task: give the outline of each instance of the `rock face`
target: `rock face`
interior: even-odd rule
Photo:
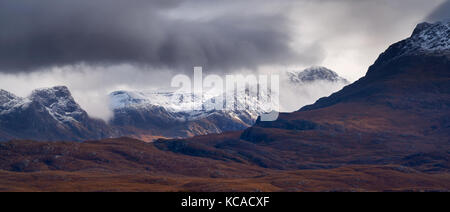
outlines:
[[[102,121],[90,118],[86,112],[74,101],[67,87],[61,86],[57,87],[35,90],[29,97],[25,98],[18,97],[4,90],[0,91],[0,140],[21,139],[27,139],[53,141],[59,140],[70,141],[77,141],[106,138],[116,135],[113,130]]]

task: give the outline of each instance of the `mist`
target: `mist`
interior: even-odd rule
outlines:
[[[298,111],[301,107],[315,103],[319,98],[326,97],[338,91],[348,84],[343,83],[326,81],[320,80],[315,82],[298,85],[299,84],[282,83],[280,90],[280,112],[291,112]]]

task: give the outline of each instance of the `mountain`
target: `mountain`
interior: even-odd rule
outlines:
[[[0,91],[0,140],[21,139],[27,139],[53,141],[57,140],[80,141],[91,139],[99,139],[114,136],[115,132],[111,129],[102,121],[90,118],[86,112],[76,103],[67,87],[61,86],[41,89],[34,90],[31,95],[26,98],[18,97],[11,93],[3,90]]]
[[[437,91],[440,91],[442,95],[448,92],[448,85],[447,81],[448,70],[446,66],[450,56],[450,22],[443,23],[439,22],[434,24],[424,23],[417,25],[411,37],[392,45],[383,53],[379,57],[369,69],[365,77],[328,98],[321,99],[313,105],[304,107],[302,110],[309,110],[315,108],[327,106],[337,103],[339,101],[345,101],[350,98],[357,99],[359,94],[360,99],[371,95],[378,96],[376,92],[390,93],[399,92],[405,96],[417,96],[413,99],[419,99],[421,96],[416,95],[423,93],[431,93],[430,91],[418,86],[422,84],[426,85],[432,89],[432,83],[436,81],[434,86],[444,86],[433,88]],[[435,102],[431,102],[427,105],[431,107],[441,104]],[[375,83],[379,84],[383,83],[390,87],[381,88],[383,85],[374,86]],[[399,86],[400,82],[406,82],[403,87]],[[417,83],[414,87],[413,80]],[[405,100],[409,100],[405,97],[401,97]],[[389,80],[392,84],[387,84]],[[371,101],[376,100],[372,97]],[[395,77],[399,79],[391,79]],[[406,90],[406,86],[410,86]],[[420,93],[413,93],[415,91]],[[423,79],[422,76],[427,78]],[[427,97],[422,98],[427,99]]]
[[[114,112],[114,118],[110,121],[111,125],[124,128],[126,132],[124,134],[139,138],[168,137],[190,137],[196,135],[203,135],[207,134],[241,130],[253,125],[263,109],[263,103],[255,99],[246,98],[245,94],[236,95],[236,105],[243,105],[244,110],[215,110],[210,104],[220,95],[204,96],[204,101],[198,96],[193,95],[192,93],[162,92],[144,92],[122,91],[117,91],[110,94],[111,106]],[[198,104],[202,105],[202,110],[193,110],[193,104]],[[249,107],[244,107],[245,103],[248,103]]]
[[[235,94],[235,108],[228,110],[217,110],[213,107],[215,102],[225,97],[226,93],[208,92],[201,98],[190,93],[180,93],[172,91],[153,91],[149,92],[129,91],[120,91],[112,92],[109,96],[111,109],[114,115],[108,123],[90,118],[86,112],[76,103],[67,87],[61,86],[51,88],[37,89],[27,98],[18,97],[1,89],[0,121],[3,125],[0,129],[0,140],[21,139],[79,141],[124,136],[129,136],[147,141],[151,141],[160,138],[183,138],[207,134],[243,130],[253,125],[259,115],[269,110],[273,105],[248,95],[249,89]],[[305,93],[305,96],[312,96],[308,89],[298,83],[287,89],[298,94]],[[312,92],[321,95],[332,93],[327,90],[320,93],[317,88]],[[292,106],[297,109],[304,103],[294,102]],[[196,110],[192,108],[196,104],[201,104],[202,110]],[[336,89],[329,85],[321,85],[322,88]],[[318,77],[316,81],[310,81],[309,86],[321,80]],[[282,90],[282,94],[288,94],[288,90]],[[288,101],[293,100],[289,94]]]
[[[326,157],[321,159],[317,156],[327,152],[336,163],[374,164],[389,163],[397,163],[419,168],[428,171],[449,170],[448,157],[450,153],[450,44],[450,22],[430,24],[426,23],[419,24],[410,38],[399,42],[391,46],[383,53],[369,69],[366,76],[328,97],[322,98],[314,104],[307,106],[296,112],[289,114],[282,114],[276,122],[258,122],[242,134],[241,138],[250,142],[275,143],[281,146],[288,145],[302,155],[314,155],[310,162],[326,161]],[[299,148],[307,144],[308,148]]]
[[[286,170],[311,169],[327,169],[357,165],[380,165],[393,164],[407,168],[412,168],[414,172],[435,173],[448,173],[450,169],[449,157],[450,153],[450,44],[450,22],[430,24],[419,24],[411,37],[390,46],[369,69],[366,76],[328,97],[323,98],[311,105],[306,106],[295,112],[281,114],[278,120],[273,122],[262,122],[258,120],[254,126],[232,136],[214,135],[183,140],[161,140],[155,143],[160,149],[180,154],[193,155],[221,160],[243,160],[251,164],[266,168]]]
[[[323,81],[327,82],[338,83],[349,84],[349,81],[344,78],[340,77],[337,73],[331,70],[324,67],[316,66],[315,67],[311,67],[306,69],[302,71],[293,71],[287,72],[288,77],[290,83],[299,84],[304,84],[311,83],[319,81]]]

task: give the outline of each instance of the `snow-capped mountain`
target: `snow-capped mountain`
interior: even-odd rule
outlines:
[[[29,97],[19,97],[7,91],[0,90],[0,140],[19,139],[50,140],[72,140],[77,141],[112,137],[123,136],[130,136],[149,141],[161,137],[184,137],[241,130],[253,125],[260,114],[272,111],[277,105],[260,100],[253,89],[248,89],[234,94],[234,108],[223,110],[217,110],[214,106],[218,101],[225,106],[226,93],[212,92],[205,92],[202,98],[191,93],[186,93],[171,91],[117,91],[110,94],[110,107],[113,111],[114,117],[109,123],[90,118],[72,96],[68,88],[63,86],[35,89]],[[201,105],[200,110],[194,110],[194,105]],[[301,91],[296,90],[292,92],[301,95]],[[260,95],[265,95],[265,92],[259,91]],[[296,103],[295,108],[303,106]],[[293,89],[299,89],[295,85]],[[314,81],[310,79],[310,84]],[[315,79],[320,80],[317,76]]]
[[[193,110],[194,104],[202,100],[201,98],[191,93],[181,93],[165,91],[158,92],[156,91],[147,92],[133,91],[117,91],[110,94],[110,105],[111,109],[116,110],[124,109],[125,108],[129,109],[133,108],[137,110],[142,109],[164,108],[168,114],[171,114],[173,118],[182,120],[186,120],[195,119],[197,115],[201,115],[205,113],[205,111],[199,111],[197,112]]]
[[[338,74],[331,70],[327,68],[319,66],[314,66],[316,67],[311,67],[306,69],[302,71],[293,71],[287,72],[287,73],[290,83],[299,84],[303,84],[315,82],[319,81],[323,81],[349,84],[348,80],[345,79],[339,76]]]
[[[373,66],[377,66],[385,64],[402,57],[409,56],[431,55],[429,56],[438,55],[442,55],[450,58],[450,21],[445,22],[429,23],[424,23],[418,24],[410,37],[404,40],[399,42],[392,45],[383,53],[379,57]]]
[[[201,97],[193,94],[173,91],[152,91],[148,92],[128,91],[117,91],[110,94],[110,106],[114,113],[114,117],[111,121],[111,125],[118,126],[134,127],[142,131],[150,132],[166,137],[184,137],[192,135],[215,133],[245,129],[253,124],[259,115],[266,111],[269,104],[259,100],[256,95],[250,96],[248,92],[243,92],[234,95],[235,108],[227,110],[214,108],[215,103],[225,106],[226,93],[215,93],[207,92]],[[197,109],[193,107],[197,104],[201,106]]]
[[[399,53],[399,55],[412,54],[424,54],[422,53],[431,54],[437,54],[450,51],[450,22],[439,22],[434,24],[428,23],[422,23],[417,26],[414,31],[412,35],[404,44],[404,48],[402,48],[403,51]]]
[[[97,139],[111,137],[115,135],[114,131],[112,130],[102,121],[90,118],[86,112],[76,103],[67,87],[61,86],[41,89],[34,90],[29,97],[23,98],[6,91],[0,89],[0,140],[17,139],[23,139],[44,140],[48,141],[56,140],[79,141],[90,139]]]
[[[45,108],[54,119],[62,123],[79,122],[86,116],[86,112],[76,103],[67,87],[63,86],[58,86],[51,88],[45,88],[34,90],[29,98],[31,102],[32,101],[37,102],[44,106]]]
[[[148,92],[130,91],[117,91],[110,94],[110,105],[113,110],[118,110],[126,108],[131,108],[140,109],[160,107],[163,108],[175,118],[182,120],[193,120],[206,117],[212,113],[216,113],[219,111],[214,107],[217,100],[221,102],[219,103],[225,107],[226,99],[226,93],[206,93],[201,97],[192,93],[179,92],[173,91],[152,91]],[[234,94],[235,108],[227,111],[229,113],[233,115],[239,115],[243,113],[247,114],[255,119],[262,113],[266,111],[268,106],[266,102],[260,101],[255,93],[251,96],[245,92],[241,92],[238,94]],[[201,107],[195,110],[195,105],[201,105]]]
[[[123,136],[137,137],[148,141],[161,137],[185,137],[230,131],[242,130],[252,125],[266,105],[261,102],[242,94],[234,96],[236,104],[242,107],[234,110],[217,110],[212,107],[213,102],[219,97],[214,94],[205,94],[204,101],[192,94],[172,92],[144,92],[118,91],[110,94],[111,108],[114,112],[114,117],[109,123],[91,118],[87,114],[74,99],[67,87],[60,86],[49,88],[35,89],[29,97],[19,97],[4,90],[0,90],[0,141],[13,139],[56,140],[78,141]],[[202,110],[193,110],[192,105],[202,102]]]

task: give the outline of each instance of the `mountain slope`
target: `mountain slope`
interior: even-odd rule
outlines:
[[[420,152],[437,151],[441,155],[447,157],[450,151],[450,73],[449,46],[450,37],[448,33],[450,23],[439,23],[435,24],[419,24],[412,37],[393,45],[385,52],[379,58],[369,70],[366,76],[329,97],[323,98],[312,105],[304,107],[299,111],[289,114],[282,114],[278,121],[264,123],[259,121],[253,128],[249,129],[242,135],[243,140],[258,141],[260,137],[265,140],[288,141],[296,135],[304,138],[313,136],[329,143],[339,137],[340,142],[332,144],[335,150],[351,147],[347,151],[364,158],[364,161],[373,163],[391,158],[394,162],[394,157],[400,157]],[[442,164],[435,168],[448,168],[448,161]],[[279,130],[284,134],[273,135]],[[384,159],[375,157],[385,155]],[[428,35],[427,39],[422,39],[424,35]]]

